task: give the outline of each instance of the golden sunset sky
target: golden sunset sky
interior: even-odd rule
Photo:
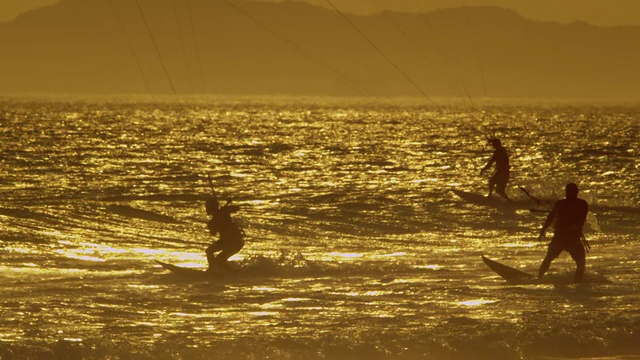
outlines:
[[[331,0],[335,5],[345,11],[360,13],[369,13],[384,10],[415,11],[428,11],[445,7],[494,5],[515,10],[525,17],[546,21],[570,22],[583,21],[598,25],[627,25],[631,24],[640,25],[640,1],[636,0],[481,0]],[[10,21],[23,12],[53,4],[61,0],[0,0],[0,22]],[[327,6],[326,0],[303,0],[311,3]],[[118,1],[131,1],[129,0],[114,0]]]

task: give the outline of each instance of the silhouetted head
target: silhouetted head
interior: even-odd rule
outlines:
[[[206,200],[206,210],[207,214],[212,215],[219,210],[219,203],[216,195]]]
[[[579,189],[578,188],[577,184],[573,183],[568,183],[565,188],[566,198],[577,198]]]
[[[494,137],[488,140],[492,145],[495,148],[501,147],[501,143],[499,139]]]

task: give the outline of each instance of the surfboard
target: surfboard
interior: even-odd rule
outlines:
[[[186,278],[195,279],[207,280],[214,279],[216,276],[215,272],[208,272],[204,270],[184,267],[179,266],[167,263],[161,261],[155,260],[159,265],[175,274],[179,275]]]
[[[487,266],[497,274],[501,277],[509,282],[524,283],[533,283],[537,281],[536,276],[498,262],[490,259],[482,255],[482,259]]]

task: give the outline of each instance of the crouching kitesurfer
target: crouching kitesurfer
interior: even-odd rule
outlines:
[[[214,236],[219,233],[219,239],[211,244],[206,250],[206,254],[209,266],[207,271],[212,271],[216,268],[231,269],[229,265],[228,259],[242,249],[244,245],[243,237],[244,233],[236,224],[230,215],[238,211],[240,206],[232,205],[230,199],[222,208],[214,191],[213,196],[206,201],[206,210],[210,218],[207,225],[210,234]]]

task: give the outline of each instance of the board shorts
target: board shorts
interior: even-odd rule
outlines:
[[[493,182],[498,188],[499,189],[504,189],[508,183],[510,170],[498,170],[493,174],[492,178]]]
[[[558,257],[563,251],[567,251],[571,256],[573,260],[577,263],[584,263],[586,258],[586,254],[584,246],[581,241],[579,237],[554,236],[549,244],[548,248],[547,257],[552,260]]]
[[[244,245],[243,238],[239,237],[234,239],[223,238],[216,241],[207,248],[206,252],[215,252],[222,251],[230,253],[236,253],[240,251]]]

